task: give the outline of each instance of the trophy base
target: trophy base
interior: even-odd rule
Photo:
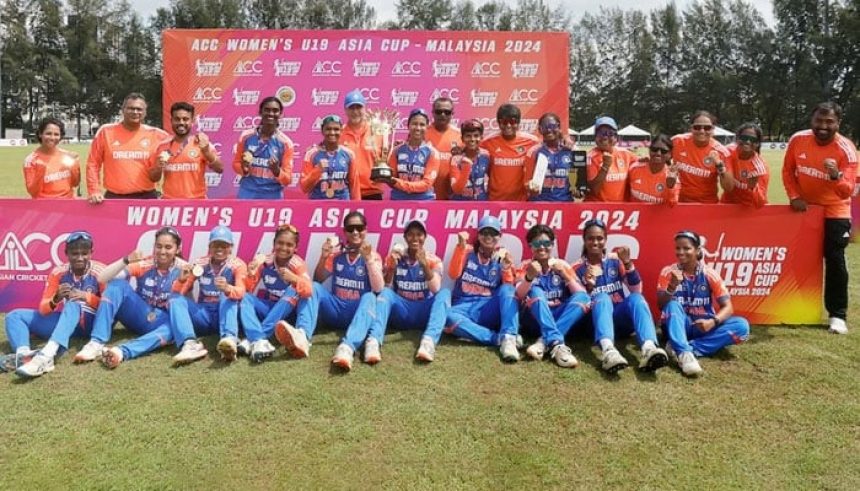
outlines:
[[[383,166],[374,166],[371,170],[371,181],[387,181],[393,179],[393,172],[391,168],[385,165]]]

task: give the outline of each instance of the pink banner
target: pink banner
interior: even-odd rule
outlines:
[[[499,129],[494,117],[497,107],[510,101],[523,111],[522,130],[536,131],[538,117],[549,110],[558,114],[566,130],[568,118],[568,33],[392,31],[255,31],[220,30],[168,30],[163,33],[164,72],[163,81],[164,127],[170,129],[170,104],[181,100],[193,103],[197,111],[196,128],[209,134],[227,166],[224,175],[207,174],[210,198],[234,198],[238,183],[230,165],[241,131],[259,126],[258,104],[264,97],[278,95],[284,106],[280,127],[296,144],[293,184],[286,192],[286,197],[304,197],[296,185],[305,149],[321,140],[320,122],[328,114],[344,115],[343,99],[350,90],[361,89],[371,108],[393,108],[401,114],[394,136],[405,140],[407,113],[416,106],[430,111],[433,99],[449,96],[455,104],[454,125],[464,118],[480,118],[489,132]]]
[[[7,311],[15,307],[36,306],[50,268],[64,262],[64,239],[70,231],[85,229],[95,237],[95,259],[109,263],[133,250],[151,251],[155,230],[167,224],[178,228],[184,238],[183,255],[193,258],[206,254],[209,230],[220,223],[233,229],[237,242],[234,252],[247,261],[258,251],[270,251],[276,226],[288,222],[298,227],[302,236],[299,251],[313,271],[324,239],[339,232],[344,215],[352,209],[362,210],[368,218],[369,239],[379,251],[388,252],[396,241],[402,241],[401,229],[412,219],[424,220],[429,231],[426,247],[448,262],[461,230],[473,232],[480,218],[488,213],[500,217],[504,230],[502,244],[519,260],[530,253],[524,239],[527,229],[538,222],[549,225],[557,234],[557,253],[569,261],[577,260],[582,250],[581,228],[586,220],[597,217],[608,223],[608,248],[629,245],[644,280],[646,296],[654,306],[657,275],[662,267],[675,261],[673,236],[679,229],[693,229],[705,237],[706,261],[720,272],[731,292],[736,311],[756,324],[815,324],[821,322],[822,248],[823,210],[816,206],[806,213],[794,213],[786,206],[770,206],[754,211],[734,205],[679,205],[672,209],[626,204],[572,204],[427,202],[423,203],[294,201],[266,202],[224,200],[167,202],[161,201],[109,201],[96,207],[81,200],[63,202],[4,199],[0,228],[0,310]]]

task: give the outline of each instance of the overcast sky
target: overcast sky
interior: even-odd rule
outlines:
[[[648,12],[666,4],[669,0],[604,0],[597,2],[590,0],[563,0],[559,1],[549,0],[549,5],[556,5],[560,3],[565,6],[573,13],[574,20],[578,20],[582,12],[588,11],[597,12],[601,6],[610,7],[619,7],[623,9],[636,9]],[[169,0],[130,0],[131,5],[145,18],[155,13],[157,8],[169,6]],[[369,4],[376,9],[378,21],[392,20],[394,17],[396,0],[368,0]],[[760,11],[767,22],[773,24],[772,0],[748,0]],[[676,3],[682,11],[693,0],[677,0]],[[481,0],[477,0],[473,3],[480,4],[486,3]],[[515,4],[516,0],[505,0],[511,4]]]

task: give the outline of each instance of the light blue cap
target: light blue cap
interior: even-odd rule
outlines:
[[[344,108],[348,108],[354,105],[366,106],[366,100],[360,90],[356,89],[351,91],[345,96],[344,103]]]
[[[482,218],[479,222],[478,229],[479,232],[485,228],[489,228],[494,230],[499,233],[501,233],[501,223],[499,219],[491,215],[487,215]]]
[[[608,126],[617,131],[618,130],[618,126],[615,120],[612,117],[604,116],[596,119],[594,126],[595,130],[601,126]]]
[[[232,231],[228,227],[224,226],[217,226],[210,232],[209,241],[210,244],[217,241],[225,242],[232,245],[234,244],[234,240]]]

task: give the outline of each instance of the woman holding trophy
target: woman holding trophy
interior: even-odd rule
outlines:
[[[310,147],[304,156],[300,186],[303,192],[307,193],[310,199],[322,199],[359,200],[361,196],[357,165],[355,165],[355,155],[351,150],[339,144],[342,128],[342,119],[336,115],[329,115],[324,118],[321,125],[323,141]]]
[[[387,183],[392,189],[391,200],[431,200],[435,199],[434,185],[438,170],[439,164],[437,151],[425,139],[425,134],[429,120],[427,113],[421,109],[415,109],[410,112],[407,122],[409,134],[406,143],[395,148],[388,157],[388,164],[390,168],[390,177],[385,176],[383,166],[378,166],[373,169],[372,179]],[[371,125],[373,129],[375,120],[371,118]]]

